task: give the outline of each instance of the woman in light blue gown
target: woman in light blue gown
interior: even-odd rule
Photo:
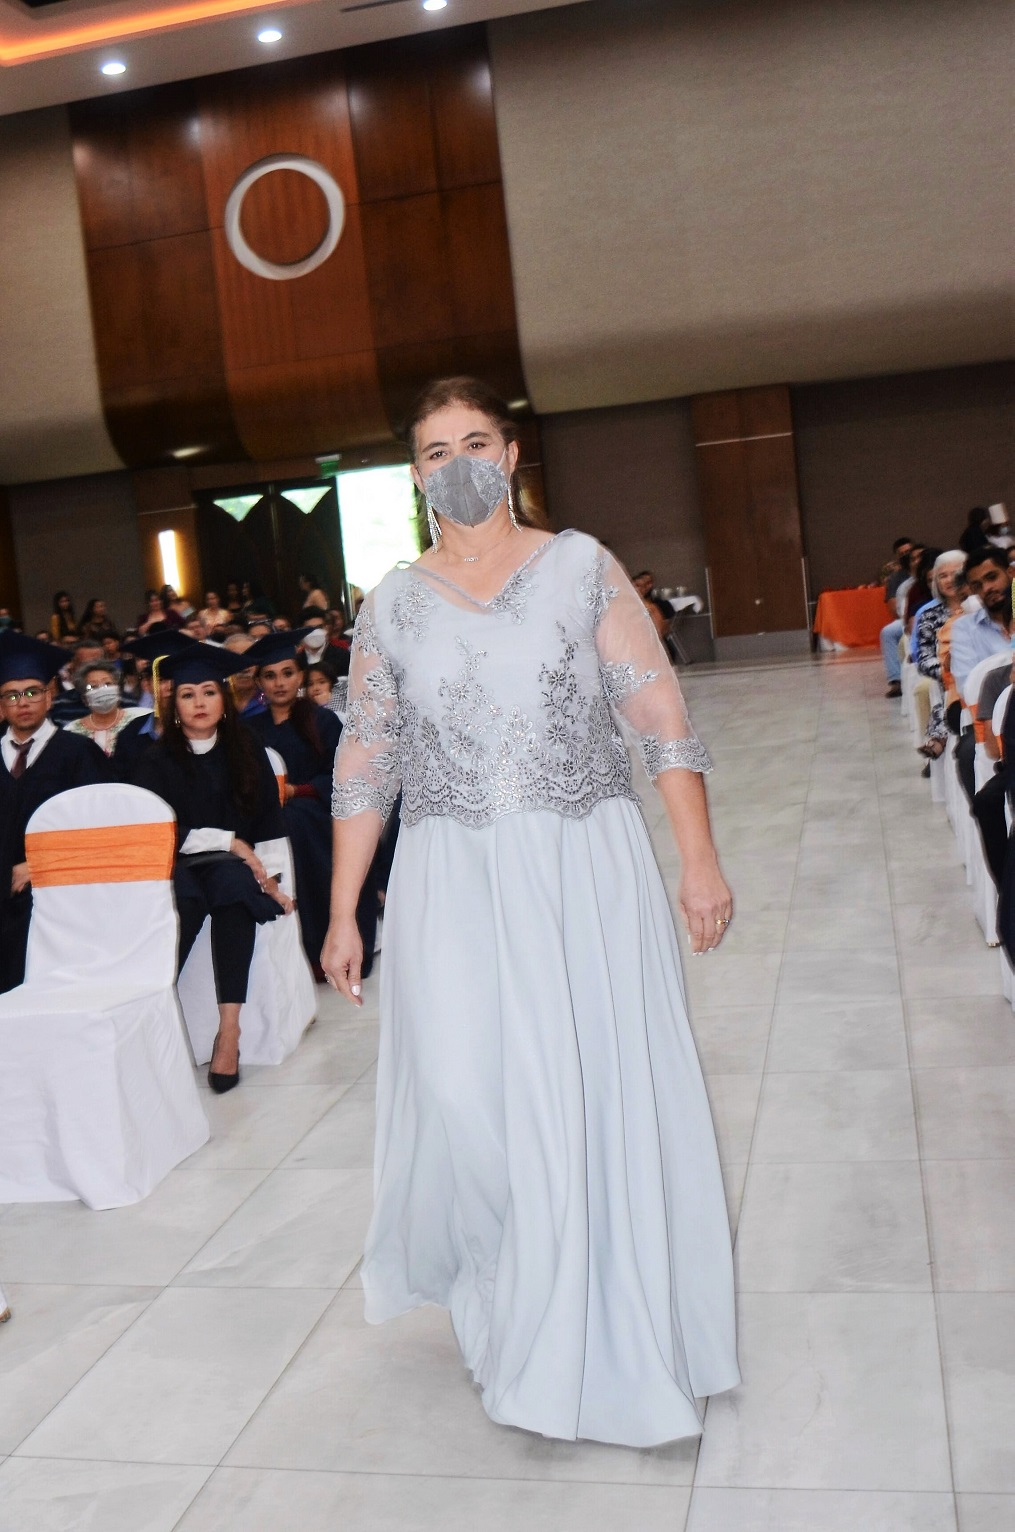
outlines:
[[[367,1319],[377,1323],[427,1302],[445,1306],[490,1418],[552,1437],[648,1446],[701,1432],[700,1399],[738,1383],[730,1239],[714,1130],[687,1018],[677,934],[631,779],[626,734],[662,796],[682,854],[681,910],[694,954],[719,945],[733,909],[711,840],[702,775],[710,765],[688,722],[676,678],[639,597],[616,559],[585,533],[548,534],[525,523],[511,485],[519,451],[508,410],[474,379],[432,384],[415,409],[410,426],[415,480],[427,499],[434,545],[415,565],[393,569],[367,598],[355,627],[348,710],[334,775],[335,875],[323,965],[331,982],[356,1005],[362,1002],[355,901],[386,817],[402,791],[401,830],[387,898],[382,966],[374,1212],[362,1267]]]

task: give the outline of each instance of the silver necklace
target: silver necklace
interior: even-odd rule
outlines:
[[[485,550],[481,553],[473,556],[458,556],[460,562],[467,564],[472,564],[478,562],[498,546],[499,546],[511,536],[515,529],[512,525],[505,535],[489,548]],[[449,551],[445,549],[446,556]],[[447,556],[455,557],[452,554]]]

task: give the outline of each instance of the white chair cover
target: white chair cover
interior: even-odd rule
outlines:
[[[316,1014],[316,985],[302,946],[296,912],[258,927],[248,987],[248,998],[241,1012],[241,1062],[250,1065],[278,1065],[294,1051]],[[219,1022],[210,944],[210,924],[207,920],[179,977],[178,990],[195,1059],[199,1065],[210,1061]],[[290,847],[287,839],[258,843],[255,849],[268,870],[278,874],[281,889],[294,899],[295,881]],[[269,748],[267,752],[280,785],[284,785],[286,769],[280,754]]]
[[[973,892],[976,917],[987,943],[992,946],[997,944],[996,916],[997,912],[997,891],[986,863],[981,839],[974,819],[970,816],[971,827],[969,873]],[[986,677],[999,668],[1007,668],[1010,663],[1008,657],[995,655],[977,664],[967,677],[964,699],[971,710],[978,707],[981,690]],[[974,763],[974,779],[977,792],[988,783],[994,771],[994,759],[989,756],[983,743],[978,740],[975,748]],[[991,717],[982,721],[990,728]]]
[[[950,769],[954,776],[954,762],[947,766],[951,753],[951,735],[946,740],[944,749],[941,754],[931,761],[930,778],[932,802],[942,803],[946,802],[946,771]],[[943,691],[940,683],[932,679],[930,683],[930,696],[931,708],[943,702]]]
[[[95,867],[96,882],[70,882],[62,871],[48,887],[34,881],[25,984],[0,998],[0,1203],[80,1199],[94,1209],[128,1205],[148,1195],[170,1170],[208,1141],[209,1129],[196,1084],[173,985],[177,929],[169,872],[172,849],[159,876],[122,881],[111,873],[122,870],[124,853],[117,846],[116,828],[131,827],[130,843],[143,849],[146,827],[173,826],[173,812],[154,794],[133,786],[106,784],[64,791],[39,808],[28,824],[28,862],[42,874],[42,852],[33,853],[32,835],[89,831],[86,867]]]

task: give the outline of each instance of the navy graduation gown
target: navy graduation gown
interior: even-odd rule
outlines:
[[[285,762],[289,784],[295,787],[312,787],[313,795],[295,797],[284,805],[283,817],[293,856],[301,934],[305,952],[311,964],[319,964],[329,921],[332,860],[331,796],[334,761],[342,726],[337,716],[330,709],[314,706],[313,718],[321,747],[316,750],[288,720],[276,725],[269,710],[248,720],[248,725],[264,744],[276,750]],[[376,918],[370,934],[371,948],[376,929]],[[360,920],[361,934],[367,935]]]
[[[0,993],[12,989],[23,982],[32,897],[30,888],[11,896],[12,868],[25,860],[25,830],[32,815],[42,804],[59,793],[75,787],[91,785],[111,779],[106,755],[91,740],[57,730],[19,779],[13,779],[0,753]]]
[[[276,780],[267,757],[261,748],[256,751],[260,775],[257,800],[252,812],[245,811],[237,804],[229,781],[227,755],[220,744],[202,755],[190,755],[182,762],[172,756],[161,738],[143,755],[134,773],[134,783],[155,793],[172,808],[177,820],[178,846],[182,847],[192,829],[211,828],[224,830],[254,846],[257,841],[281,838],[285,833]],[[178,853],[173,877],[177,900],[199,901],[203,914],[230,904],[244,904],[258,924],[273,920],[282,912],[278,902],[260,889],[250,868],[234,854],[227,851],[191,854]]]

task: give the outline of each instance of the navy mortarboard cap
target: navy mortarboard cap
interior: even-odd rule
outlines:
[[[124,643],[123,648],[138,658],[153,662],[182,653],[197,646],[199,641],[191,636],[167,627],[162,627]]]
[[[247,667],[252,666],[260,667],[296,659],[298,646],[313,629],[309,627],[277,631],[256,640],[244,653],[244,659]]]
[[[67,650],[20,633],[7,630],[0,633],[0,685],[17,680],[36,680],[48,684],[68,663],[71,657]]]
[[[168,678],[176,685],[216,682],[223,685],[230,676],[249,668],[249,650],[242,654],[236,654],[221,646],[200,642],[196,642],[185,650],[168,656],[161,661],[159,673],[161,678]]]

